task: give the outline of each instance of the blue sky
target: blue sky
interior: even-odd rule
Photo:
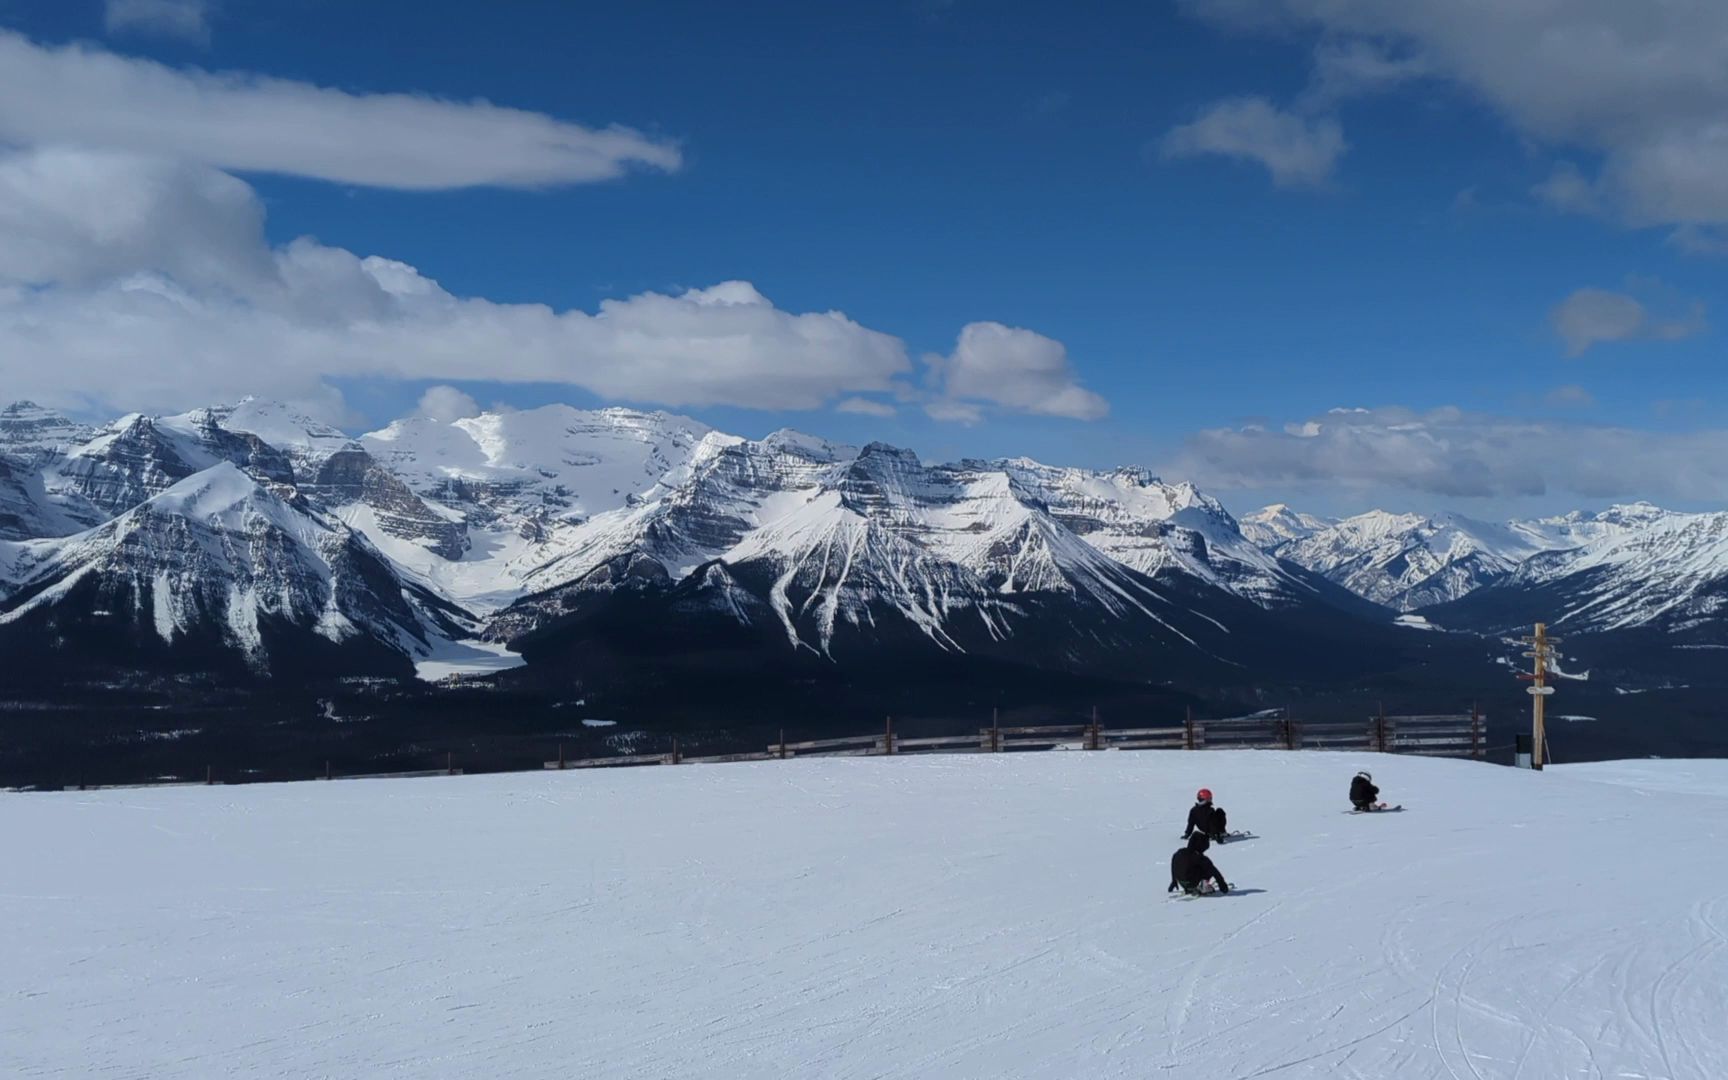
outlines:
[[[1446,506],[1492,515],[1645,497],[1675,505],[1721,505],[1728,497],[1728,455],[1719,316],[1728,179],[1696,180],[1722,151],[1705,118],[1724,90],[1671,55],[1659,87],[1640,65],[1651,41],[1728,64],[1695,42],[1715,17],[1708,4],[1622,25],[1581,2],[1527,13],[1403,20],[1364,0],[1328,8],[1301,0],[1046,4],[889,0],[876,4],[389,4],[3,0],[0,23],[46,78],[81,80],[98,115],[104,61],[143,62],[140,87],[192,68],[284,80],[268,92],[326,87],[336,113],[388,92],[421,95],[460,109],[476,99],[588,130],[622,124],[657,163],[630,159],[610,178],[437,180],[370,169],[366,128],[309,147],[308,164],[166,127],[158,142],[136,145],[70,105],[50,119],[0,116],[0,144],[27,155],[68,147],[146,156],[152,192],[221,182],[162,171],[164,158],[239,181],[222,221],[244,218],[231,200],[255,200],[270,249],[311,236],[326,250],[399,260],[455,296],[594,313],[601,302],[749,281],[777,316],[834,311],[899,343],[898,361],[875,352],[786,408],[783,368],[741,373],[691,401],[683,379],[567,375],[556,361],[511,367],[520,328],[475,341],[469,358],[419,366],[403,353],[320,364],[318,344],[283,352],[248,296],[204,367],[129,383],[133,371],[175,360],[61,334],[14,337],[0,363],[3,381],[83,409],[187,406],[245,391],[314,398],[360,428],[412,411],[428,386],[454,384],[480,404],[661,404],[746,435],[789,425],[840,439],[908,444],[929,458],[1018,453],[1086,466],[1135,462],[1195,478],[1239,510],[1274,497],[1327,511]],[[205,196],[172,198],[174,234],[139,243],[136,263],[10,272],[40,308],[0,310],[17,327],[77,315],[124,275],[161,273],[204,303],[183,246],[208,233],[222,258],[246,260],[242,224],[204,229]],[[1486,33],[1536,42],[1531,83],[1504,57],[1471,44]],[[1622,54],[1567,57],[1564,44],[1585,29],[1620,35]],[[1031,331],[1027,337],[979,336],[963,358],[956,339],[972,323]],[[399,126],[440,154],[443,116]],[[801,339],[785,363],[823,368],[823,344]],[[196,352],[181,327],[131,339]],[[636,363],[611,334],[596,365]],[[1671,133],[1658,154],[1630,129]],[[1623,78],[1623,111],[1597,99]]]

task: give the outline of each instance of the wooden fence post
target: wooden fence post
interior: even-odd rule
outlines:
[[[1084,748],[1088,750],[1100,750],[1100,727],[1097,708],[1094,704],[1092,708],[1090,725],[1085,739],[1083,743]]]
[[[895,751],[893,727],[892,717],[888,716],[885,721],[884,751],[885,755],[893,755]]]
[[[327,758],[324,779],[329,780],[333,778],[331,761]]]
[[[780,729],[779,736],[778,756],[780,760],[785,760],[787,756],[786,743],[784,729]]]
[[[1481,760],[1483,756],[1482,742],[1483,744],[1481,717],[1479,709],[1479,703],[1473,701],[1471,713],[1472,760]]]
[[[680,764],[681,760],[679,742],[675,737],[672,741],[672,747],[666,763],[674,765]]]
[[[1376,750],[1383,753],[1388,751],[1388,723],[1383,702],[1378,705],[1378,712],[1375,724],[1375,740]]]
[[[991,747],[991,752],[1001,752],[1002,748],[999,720],[999,708],[993,708],[992,714]]]
[[[565,746],[561,741],[558,745],[558,769],[563,771],[566,767],[566,763]]]
[[[207,765],[205,785],[213,785],[213,766]]]
[[[446,775],[454,775],[453,760],[453,752],[447,752]]]
[[[1195,739],[1195,725],[1192,706],[1187,706],[1185,710],[1184,731],[1184,750],[1196,750]]]

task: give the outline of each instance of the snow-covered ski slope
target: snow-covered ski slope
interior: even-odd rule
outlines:
[[[1,1075],[144,1077],[991,1077],[1722,1078],[1728,1065],[1728,761],[1636,762],[1531,773],[1456,761],[1322,753],[1140,752],[838,759],[598,772],[0,796]],[[1165,901],[1166,870],[1192,792],[1203,783],[1255,839],[1213,851],[1237,893],[1183,903]],[[1364,765],[1405,813],[1380,817],[1340,814],[1350,774]]]

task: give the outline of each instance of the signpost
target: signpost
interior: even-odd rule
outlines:
[[[1532,758],[1530,768],[1542,770],[1546,754],[1545,723],[1545,699],[1554,693],[1554,687],[1547,685],[1546,678],[1551,664],[1557,655],[1553,644],[1560,639],[1547,636],[1545,623],[1536,623],[1534,635],[1521,638],[1522,642],[1532,647],[1522,654],[1533,659],[1532,673],[1520,673],[1518,678],[1533,682],[1527,689],[1533,700]]]

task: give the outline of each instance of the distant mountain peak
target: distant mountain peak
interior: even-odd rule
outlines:
[[[1303,539],[1336,524],[1337,520],[1296,511],[1285,503],[1275,503],[1244,515],[1238,522],[1243,535],[1265,551],[1274,552],[1283,545]]]
[[[263,483],[224,460],[180,480],[97,527],[32,551],[12,569],[14,587],[0,595],[0,626],[32,626],[42,618],[61,636],[96,652],[168,648],[185,639],[218,644],[255,672],[268,673],[287,651],[303,652],[315,639],[335,646],[363,638],[367,647],[353,654],[352,663],[364,667],[382,663],[383,648],[402,666],[431,648],[427,623],[407,600],[407,589],[378,551],[346,526],[315,511],[288,486]]]

